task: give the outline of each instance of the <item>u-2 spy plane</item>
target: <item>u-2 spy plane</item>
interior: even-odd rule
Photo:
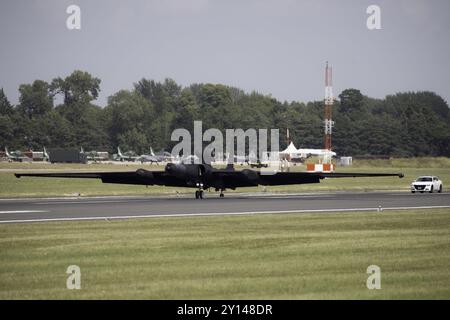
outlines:
[[[261,185],[286,185],[318,183],[325,178],[368,177],[397,176],[403,178],[403,173],[343,173],[331,172],[327,173],[323,172],[279,172],[272,174],[264,174],[263,172],[250,169],[245,169],[241,171],[235,170],[233,164],[228,164],[226,168],[222,169],[213,168],[210,164],[182,164],[168,163],[164,170],[156,171],[151,171],[140,168],[135,171],[123,172],[88,172],[56,173],[15,173],[16,178],[25,177],[43,177],[66,178],[84,178],[101,179],[103,183],[107,183],[141,185],[159,185],[179,187],[189,187],[196,188],[195,196],[197,200],[203,198],[203,190],[213,188],[217,191],[220,191],[220,197],[224,196],[223,191],[230,189],[234,190],[239,187],[249,187]]]

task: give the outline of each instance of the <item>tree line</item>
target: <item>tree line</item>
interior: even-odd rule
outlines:
[[[323,148],[323,101],[301,102],[281,102],[271,96],[255,92],[247,93],[240,89],[220,84],[193,84],[184,88],[170,78],[160,82],[148,79],[142,79],[135,83],[133,90],[120,90],[108,98],[106,107],[102,108],[94,103],[100,91],[101,80],[84,71],[77,70],[65,78],[58,77],[49,82],[39,80],[19,86],[19,103],[13,106],[0,88],[0,147],[41,150],[43,146],[50,147],[82,147],[86,150],[97,150],[115,152],[117,145],[123,150],[133,150],[138,153],[148,153],[151,146],[156,150],[165,149],[169,151],[176,142],[170,141],[172,131],[177,128],[192,130],[194,120],[203,120],[203,129],[214,128],[224,130],[230,128],[280,128],[280,148],[286,145],[286,128],[289,128],[290,138],[298,147]],[[385,155],[399,157],[428,156],[450,156],[450,115],[448,103],[437,94],[428,91],[399,93],[387,96],[383,99],[376,99],[365,96],[358,89],[345,89],[333,105],[333,149],[340,156]]]

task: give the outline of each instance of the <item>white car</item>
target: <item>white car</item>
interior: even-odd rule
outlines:
[[[411,192],[414,193],[417,191],[423,193],[423,192],[427,192],[431,193],[434,191],[438,191],[440,194],[442,191],[442,182],[438,177],[434,176],[421,176],[411,183]]]

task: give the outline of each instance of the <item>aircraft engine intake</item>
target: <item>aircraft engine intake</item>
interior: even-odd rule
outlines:
[[[153,184],[154,180],[155,180],[154,176],[152,172],[144,169],[138,169],[136,172],[136,174],[144,179],[150,183],[148,184]]]
[[[166,173],[167,173],[180,179],[193,182],[198,182],[202,180],[202,177],[205,172],[205,168],[201,165],[189,164],[188,165],[184,164],[178,164],[168,163],[165,168]]]
[[[242,174],[246,177],[247,181],[255,186],[257,186],[258,185],[260,181],[258,173],[252,170],[247,169],[243,169],[245,170],[242,170]]]

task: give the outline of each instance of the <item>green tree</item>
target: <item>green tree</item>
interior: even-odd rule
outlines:
[[[58,77],[53,80],[50,86],[50,90],[54,95],[58,94],[62,94],[64,99],[64,104],[59,107],[59,111],[73,124],[78,128],[82,127],[84,118],[83,115],[87,113],[92,101],[96,99],[100,90],[100,86],[101,80],[92,76],[88,73],[76,69],[71,75],[63,79]]]
[[[190,86],[192,93],[196,97],[198,105],[203,109],[214,108],[222,107],[231,104],[231,95],[230,91],[228,87],[220,84],[209,84],[195,84]]]
[[[171,79],[166,79],[161,83],[153,80],[141,79],[139,82],[134,84],[135,90],[138,93],[150,102],[154,107],[155,111],[155,115],[151,130],[152,139],[151,140],[153,144],[156,148],[163,148],[170,143],[171,128],[176,115],[177,108],[180,104],[179,100],[181,97],[181,87],[176,82]]]
[[[14,113],[13,107],[10,103],[5,94],[2,87],[0,90],[0,147],[4,148],[6,146],[11,145],[11,143],[14,138],[14,130],[15,124],[11,117]]]
[[[53,109],[53,98],[49,90],[49,85],[47,82],[40,80],[36,80],[31,84],[24,84],[20,85],[19,89],[20,95],[19,99],[20,103],[17,107],[20,114],[27,118],[31,119],[35,117],[39,117],[44,115],[48,112]]]
[[[11,146],[11,144],[14,138],[14,124],[9,116],[5,115],[0,115],[0,147],[3,148],[6,146]]]
[[[86,104],[97,98],[100,91],[100,86],[101,80],[92,76],[88,72],[84,72],[79,70],[75,70],[72,74],[63,79],[59,77],[54,79],[53,80],[50,87],[51,91],[55,94],[62,94],[64,98],[64,104],[69,105],[76,103]]]
[[[196,102],[194,97],[189,89],[186,89],[182,91],[180,98],[176,107],[176,112],[172,126],[172,130],[179,128],[184,128],[193,133],[193,125],[194,121],[200,119],[200,109]]]
[[[339,95],[340,103],[340,111],[344,113],[349,113],[361,111],[363,110],[364,102],[364,98],[360,91],[356,89],[346,89]]]
[[[133,151],[148,149],[148,144],[156,142],[154,139],[154,116],[155,112],[152,104],[140,94],[134,91],[129,91],[123,90],[108,98],[108,104],[104,111],[107,113],[107,127],[111,140],[112,145],[116,146],[121,145],[130,147],[132,146],[139,147]],[[133,140],[132,135],[137,132],[137,138]],[[144,145],[137,145],[142,142]],[[146,139],[142,138],[143,135]]]
[[[140,131],[136,128],[132,129],[118,135],[118,145],[124,150],[133,150],[138,154],[142,154],[148,150],[147,145],[148,147],[148,140],[144,132]]]
[[[0,91],[0,115],[11,115],[14,111],[13,107],[10,103],[5,94],[3,88],[1,88]]]
[[[230,128],[280,128],[280,148],[286,147],[286,129],[289,128],[291,140],[299,147],[321,148],[323,144],[323,101],[315,101],[306,103],[279,101],[270,96],[255,92],[247,93],[240,89],[219,84],[194,84],[183,88],[170,78],[160,82],[143,78],[134,85],[134,91],[122,90],[109,97],[107,106],[103,109],[93,104],[100,90],[100,80],[83,71],[76,70],[66,78],[55,78],[50,85],[40,79],[20,86],[20,105],[12,107],[1,88],[0,93],[0,144],[16,148],[32,147],[40,149],[43,145],[51,147],[79,147],[100,149],[107,148],[111,151],[117,146],[139,152],[147,152],[150,145],[156,150],[171,147],[175,142],[170,141],[171,131],[177,128],[185,128],[191,131],[195,120],[203,120],[203,129],[216,128],[223,130]],[[358,89],[345,89],[339,96],[340,100],[333,105],[333,118],[335,125],[333,132],[333,148],[340,155],[380,155],[403,156],[438,155],[450,156],[450,112],[447,102],[438,95],[428,91],[399,93],[387,96],[383,99],[375,99],[365,96]],[[53,97],[61,93],[65,102],[53,109]]]

